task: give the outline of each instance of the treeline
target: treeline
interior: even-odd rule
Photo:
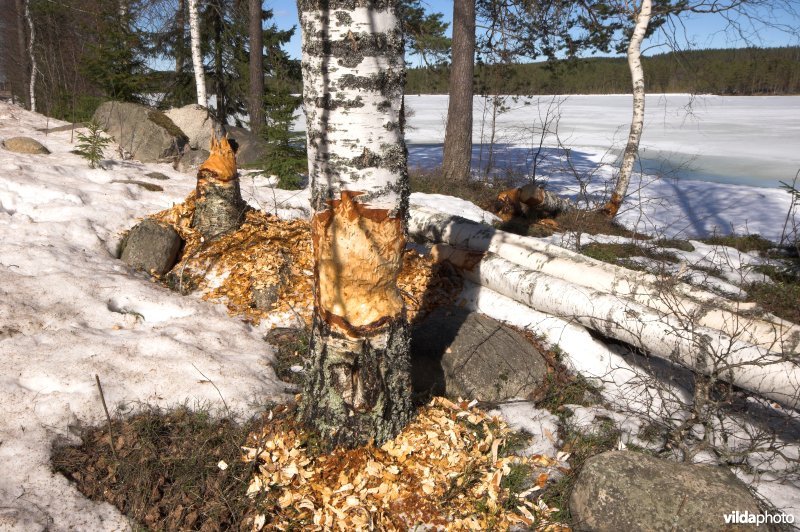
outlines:
[[[777,95],[800,94],[800,47],[769,48],[715,49],[665,53],[643,58],[647,91],[653,93],[708,93],[726,95]],[[630,75],[625,58],[589,58],[576,60],[507,65],[477,66],[475,78],[476,92],[491,94],[610,94],[631,92]],[[408,69],[406,92],[410,94],[447,94],[449,70],[445,67],[435,69],[425,68]]]

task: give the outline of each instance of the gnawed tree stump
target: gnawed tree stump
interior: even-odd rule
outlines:
[[[210,156],[199,168],[197,176],[197,196],[194,215],[192,221],[192,227],[200,232],[207,243],[223,235],[231,233],[239,229],[243,223],[248,207],[241,196],[239,180],[234,152],[226,136],[217,140],[216,136],[212,138]]]

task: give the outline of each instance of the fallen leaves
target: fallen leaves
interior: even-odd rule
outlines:
[[[247,491],[254,499],[252,530],[287,530],[295,526],[310,530],[408,530],[420,524],[435,530],[506,530],[515,525],[555,530],[563,528],[549,519],[555,509],[527,497],[540,488],[536,483],[548,478],[545,471],[558,463],[544,456],[503,456],[502,449],[510,430],[504,423],[463,402],[459,404],[436,397],[396,438],[379,447],[369,446],[351,450],[337,449],[330,454],[315,456],[309,451],[308,436],[289,419],[276,419],[265,425],[260,433],[251,434],[243,451],[243,460],[255,464],[256,471]],[[512,493],[504,485],[504,479],[518,466],[530,467],[534,486],[521,493]]]

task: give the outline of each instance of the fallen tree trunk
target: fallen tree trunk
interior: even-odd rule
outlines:
[[[457,268],[465,278],[539,311],[555,316],[573,320],[607,337],[622,341],[660,358],[679,364],[696,372],[713,376],[792,408],[800,407],[800,366],[764,349],[734,338],[720,331],[686,322],[627,299],[575,284],[543,273],[530,270],[491,253],[474,253],[438,243],[433,249],[433,256],[438,261],[447,261]]]
[[[629,299],[664,314],[686,321],[694,321],[702,326],[720,330],[726,334],[776,353],[800,353],[800,327],[770,315],[748,316],[741,314],[746,311],[755,312],[755,304],[730,301],[715,294],[685,284],[659,278],[655,275],[637,272],[593,259],[551,244],[509,233],[472,221],[423,208],[416,207],[411,210],[409,233],[416,238],[424,238],[433,243],[443,243],[463,249],[479,252],[489,252],[531,270],[541,272],[574,284]]]

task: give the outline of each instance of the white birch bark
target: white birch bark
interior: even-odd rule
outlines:
[[[396,284],[405,244],[405,215],[408,192],[402,109],[404,73],[403,42],[395,1],[373,2],[346,0],[299,0],[302,35],[303,100],[307,126],[309,172],[312,194],[312,236],[315,265],[314,323],[305,389],[301,406],[301,418],[322,433],[330,443],[350,446],[389,439],[408,422],[411,406],[407,324],[403,302]]]
[[[627,51],[627,58],[631,77],[633,93],[633,113],[628,140],[612,197],[604,209],[606,213],[612,217],[616,215],[628,189],[635,161],[638,153],[645,115],[645,90],[644,75],[641,60],[641,44],[645,36],[650,21],[652,10],[652,0],[642,0],[641,6],[637,14],[635,27]]]
[[[415,206],[411,211],[409,221],[409,233],[416,238],[424,238],[435,243],[446,243],[458,248],[480,252],[488,251],[523,267],[550,275],[574,284],[635,301],[667,315],[672,315],[684,320],[693,320],[702,326],[717,329],[729,335],[776,353],[800,353],[800,327],[770,315],[746,316],[742,312],[755,310],[754,304],[730,301],[715,294],[681,283],[668,284],[654,275],[631,271],[621,267],[601,262],[557,246],[495,229],[489,226]]]
[[[25,16],[29,29],[28,53],[31,70],[30,74],[29,91],[30,109],[32,112],[36,112],[36,84],[37,66],[34,49],[35,41],[35,27],[29,9],[29,0],[25,0]]]
[[[441,244],[434,247],[434,256],[438,261],[446,260],[459,268],[465,278],[544,313],[575,321],[592,330],[642,349],[652,355],[681,365],[703,374],[712,375],[735,385],[793,408],[800,406],[800,367],[784,357],[770,353],[764,349],[731,337],[717,330],[699,326],[659,312],[627,299],[570,283],[545,274],[527,269],[491,253],[486,253],[479,256]]]
[[[201,52],[201,41],[198,8],[198,0],[189,0],[188,4],[189,14],[190,34],[192,62],[195,76],[197,97],[197,104],[208,108],[208,103],[203,62]]]

